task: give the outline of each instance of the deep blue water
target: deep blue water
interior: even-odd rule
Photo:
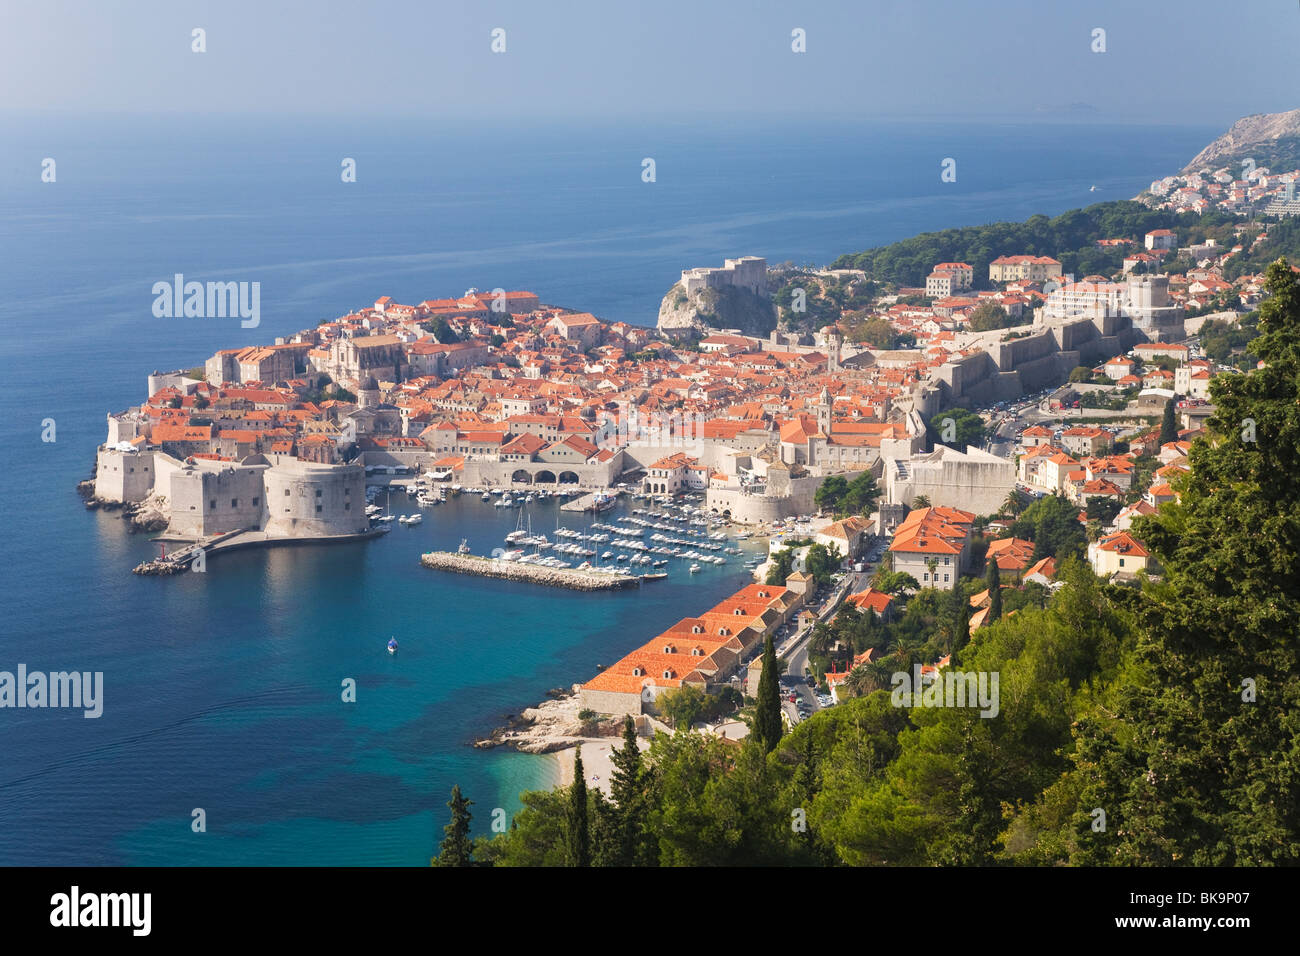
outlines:
[[[104,716],[90,721],[73,711],[0,709],[0,864],[423,864],[440,836],[449,787],[459,781],[484,824],[495,806],[516,810],[518,790],[550,782],[554,759],[468,748],[468,742],[554,687],[582,679],[678,618],[711,605],[744,582],[740,561],[631,592],[590,596],[437,574],[418,567],[419,552],[468,538],[479,552],[495,547],[516,518],[471,499],[429,511],[423,524],[366,544],[241,553],[212,560],[207,574],[157,580],[129,573],[155,547],[111,515],[85,512],[74,491],[104,436],[104,414],[142,401],[149,370],[194,366],[217,349],[270,340],[389,295],[402,303],[504,285],[614,320],[652,325],[660,298],[682,268],[747,254],[812,263],[928,229],[1025,217],[1133,195],[1154,178],[1180,168],[1216,131],[1102,126],[816,123],[786,117],[747,125],[661,123],[605,128],[174,117],[0,118],[0,468],[1,669],[104,671]],[[188,278],[261,282],[262,326],[243,330],[237,320],[153,318],[151,285],[180,271]],[[341,158],[357,159],[358,182],[340,183]],[[342,678],[358,680],[358,703],[340,702]],[[940,183],[942,158],[958,160],[957,183]],[[40,183],[42,158],[57,160],[57,183]],[[208,833],[191,833],[191,810],[206,810]],[[554,506],[535,506],[535,524],[554,526]],[[657,182],[641,182],[642,158],[656,159]],[[55,419],[57,441],[41,442],[42,420]],[[390,634],[402,641],[396,658],[383,652]]]

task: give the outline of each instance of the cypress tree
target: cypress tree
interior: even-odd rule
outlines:
[[[1175,403],[1172,397],[1166,401],[1163,415],[1159,439],[1159,443],[1162,447],[1165,443],[1178,441],[1178,433],[1175,418]]]
[[[986,618],[986,623],[991,624],[1000,619],[1002,615],[1002,602],[1000,580],[1000,572],[996,559],[990,558],[988,562],[987,577],[987,583],[989,591],[989,612]]]
[[[444,838],[439,847],[439,854],[435,861],[436,865],[463,867],[473,865],[470,832],[471,815],[469,811],[472,801],[464,798],[458,784],[453,786],[450,800],[447,804],[451,811],[451,821],[444,829]]]
[[[959,650],[969,639],[970,606],[969,601],[960,584],[956,583],[949,594],[949,607],[948,611],[950,632],[950,641],[948,649],[950,653]]]
[[[584,768],[581,759],[581,745],[575,751],[574,780],[570,790],[565,832],[566,842],[566,862],[568,866],[581,867],[589,866],[591,862],[588,811],[588,799]]]
[[[775,748],[783,733],[779,692],[778,670],[776,657],[772,636],[766,638],[763,654],[753,731],[756,739],[764,748],[764,753],[769,753]]]

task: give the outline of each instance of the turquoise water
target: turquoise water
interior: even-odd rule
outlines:
[[[816,262],[925,229],[1048,213],[1133,193],[1180,166],[1214,135],[1210,130],[899,124],[812,126],[794,118],[747,126],[660,124],[601,129],[514,126],[473,136],[413,120],[409,125],[218,119],[0,119],[0,448],[4,448],[0,669],[104,671],[104,716],[91,721],[72,711],[0,710],[0,864],[424,864],[441,834],[451,784],[462,784],[482,829],[495,806],[514,812],[518,790],[552,782],[555,759],[467,746],[550,689],[582,680],[680,617],[709,607],[745,581],[740,559],[628,592],[590,595],[430,572],[417,565],[419,552],[468,539],[477,553],[497,547],[518,516],[468,499],[428,511],[423,525],[362,544],[245,552],[212,559],[207,574],[164,579],[129,574],[156,547],[110,514],[85,512],[74,491],[104,436],[104,414],[143,400],[148,371],[194,366],[217,349],[270,340],[389,294],[402,303],[502,285],[614,319],[649,325],[679,269],[745,254]],[[237,321],[154,319],[151,284],[179,271],[189,278],[261,281],[262,327],[242,330]],[[340,157],[358,159],[358,183],[338,183]],[[939,159],[958,158],[958,183],[940,184]],[[40,159],[58,158],[58,183],[39,183]],[[554,528],[554,505],[534,506],[534,527]],[[657,158],[658,183],[640,183],[642,157]],[[358,702],[341,703],[341,680],[357,680]],[[191,832],[193,809],[206,811],[207,833]],[[40,441],[44,419],[56,422],[57,441]],[[392,634],[402,643],[395,657],[383,649]]]

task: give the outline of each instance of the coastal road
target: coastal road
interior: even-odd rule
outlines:
[[[817,698],[815,686],[803,677],[808,663],[808,645],[812,630],[811,626],[803,626],[796,631],[787,643],[778,648],[778,656],[787,662],[787,670],[781,681],[782,706],[793,724],[801,722],[797,712],[797,704],[789,701],[790,694],[794,693],[798,699],[807,704],[810,713],[821,709]],[[865,570],[860,573],[849,571],[841,582],[834,585],[828,598],[818,606],[815,612],[817,621],[825,622],[833,616],[846,595],[859,589],[859,583],[864,577],[869,578],[869,572]]]

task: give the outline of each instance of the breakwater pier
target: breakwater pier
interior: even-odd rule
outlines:
[[[547,585],[585,591],[612,590],[641,586],[641,579],[634,575],[621,575],[601,570],[554,568],[490,558],[446,552],[432,552],[421,555],[421,565],[431,569]]]

